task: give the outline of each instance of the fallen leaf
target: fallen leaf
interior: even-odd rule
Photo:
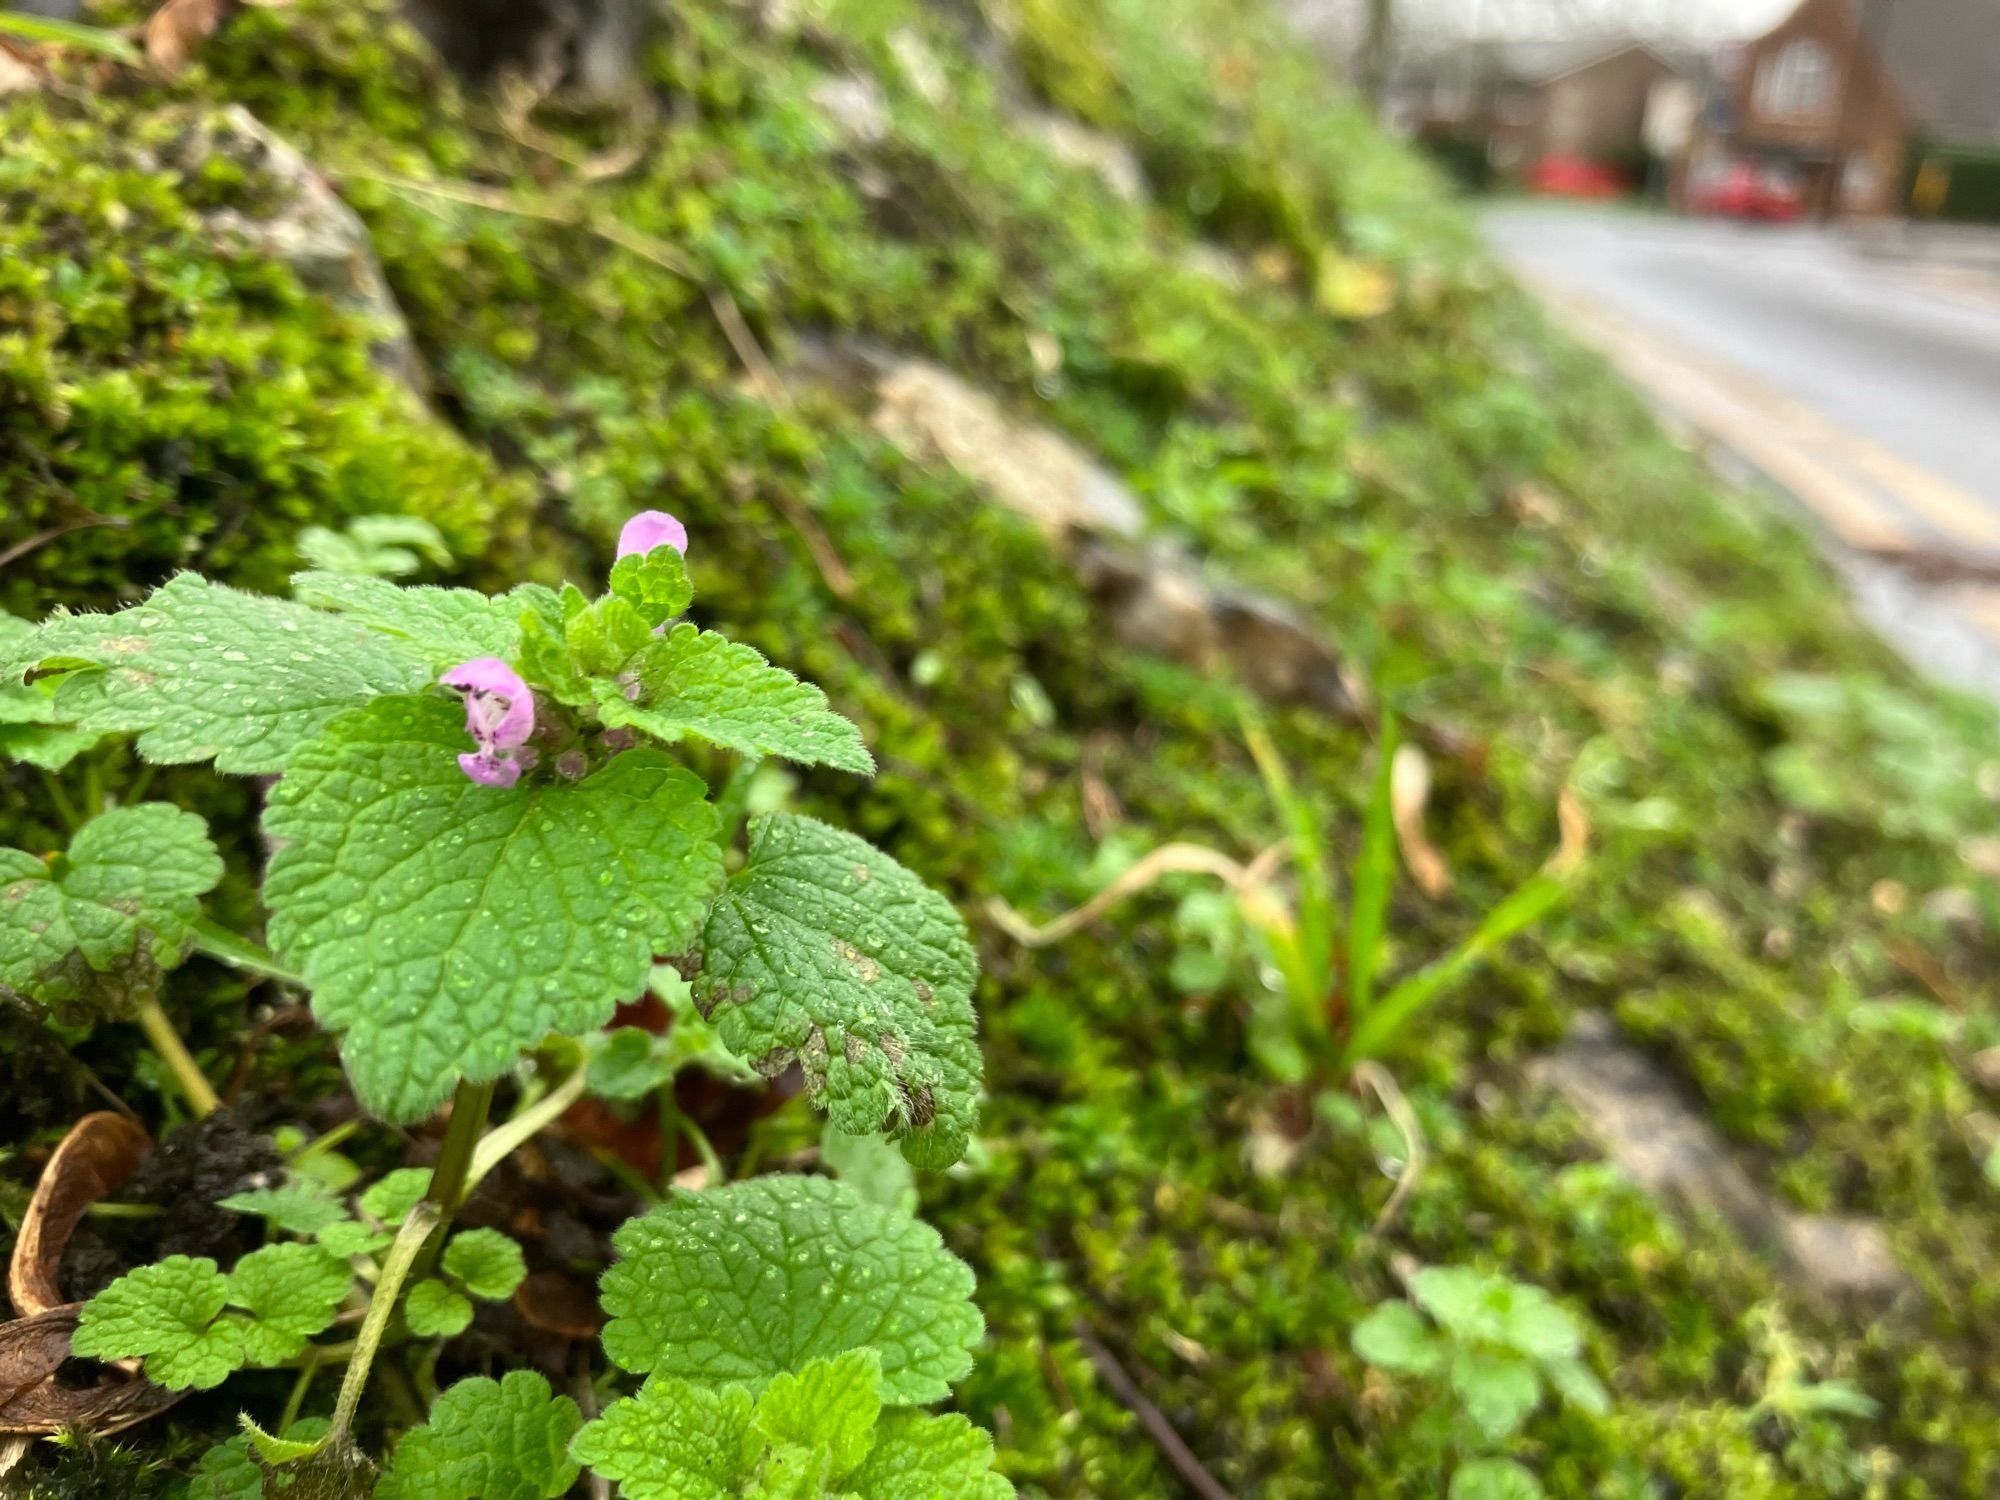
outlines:
[[[40,78],[32,67],[3,42],[0,42],[0,97],[36,89],[40,86]]]
[[[1430,763],[1422,750],[1407,742],[1396,750],[1391,770],[1391,808],[1393,825],[1406,867],[1419,888],[1432,900],[1440,899],[1451,887],[1451,873],[1443,857],[1429,841],[1422,824],[1431,786]]]
[[[530,1274],[515,1291],[512,1300],[514,1308],[530,1326],[541,1332],[572,1340],[593,1340],[602,1329],[603,1319],[595,1297],[588,1287],[559,1271],[542,1270]]]
[[[74,1302],[0,1325],[0,1439],[45,1436],[76,1428],[100,1436],[114,1434],[175,1405],[182,1395],[106,1365],[97,1384],[78,1387],[58,1379],[58,1372],[70,1358],[70,1342],[84,1304]]]
[[[162,73],[172,76],[184,70],[198,50],[238,8],[237,0],[168,0],[147,21],[144,31],[144,50],[147,60]]]
[[[123,1115],[105,1110],[84,1116],[73,1126],[47,1162],[21,1224],[9,1266],[8,1291],[16,1313],[25,1318],[55,1308],[66,1301],[59,1287],[60,1260],[76,1225],[91,1205],[123,1185],[133,1175],[151,1147],[146,1131]]]

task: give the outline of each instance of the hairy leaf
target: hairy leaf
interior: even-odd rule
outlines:
[[[432,1173],[427,1167],[394,1168],[362,1193],[359,1204],[363,1212],[387,1226],[398,1226],[428,1191]]]
[[[147,1378],[170,1389],[211,1389],[244,1363],[245,1352],[241,1330],[229,1320],[217,1321],[229,1297],[229,1284],[212,1259],[177,1255],[135,1270],[117,1280],[85,1305],[70,1346],[77,1355],[102,1359],[143,1357]]]
[[[259,1215],[284,1232],[310,1238],[348,1218],[346,1207],[321,1184],[309,1178],[292,1179],[277,1187],[248,1190],[220,1200],[218,1206],[237,1212]]]
[[[706,925],[704,966],[695,992],[733,1051],[772,1073],[797,1060],[811,1093],[839,1128],[854,1135],[885,1131],[901,1138],[906,1155],[921,1167],[945,1167],[961,1157],[976,1119],[982,1065],[971,998],[977,962],[964,927],[952,905],[900,865],[862,839],[809,818],[775,813],[753,824],[745,866],[731,878]]]
[[[829,708],[823,691],[770,664],[753,648],[683,623],[640,649],[621,674],[636,686],[639,696],[629,700],[618,682],[598,682],[601,714],[607,726],[629,726],[668,743],[690,734],[749,756],[775,755],[806,764],[825,764],[862,774],[873,774],[875,764],[856,726]]]
[[[971,1349],[981,1336],[984,1321],[971,1302],[972,1273],[944,1247],[936,1231],[914,1219],[865,1203],[849,1189],[825,1178],[760,1178],[703,1193],[677,1191],[664,1204],[621,1228],[613,1241],[622,1257],[602,1279],[602,1303],[611,1320],[602,1334],[606,1353],[625,1369],[710,1380],[755,1382],[860,1348],[880,1355],[884,1399],[897,1404],[938,1400],[971,1366]]]
[[[447,1245],[441,1263],[445,1272],[460,1284],[467,1293],[482,1300],[497,1301],[510,1297],[526,1275],[525,1261],[519,1244],[502,1232],[487,1228],[465,1230],[454,1236]]]
[[[420,1337],[454,1337],[470,1326],[474,1313],[471,1302],[461,1293],[439,1280],[427,1279],[418,1282],[409,1290],[404,1306],[404,1315],[410,1331]]]
[[[596,1474],[615,1481],[624,1500],[739,1500],[750,1461],[745,1451],[750,1444],[753,1398],[744,1386],[712,1387],[677,1378],[656,1375],[648,1380],[635,1397],[614,1402],[601,1417],[584,1427],[572,1445],[572,1454]]]
[[[54,703],[54,685],[46,682],[22,683],[18,673],[0,674],[0,760],[13,760],[55,771],[97,743],[99,734],[71,729]],[[0,658],[11,658],[24,642],[35,636],[35,625],[0,611]]]
[[[426,1424],[404,1435],[375,1491],[375,1500],[552,1500],[570,1490],[579,1467],[567,1450],[582,1420],[576,1404],[567,1397],[556,1397],[542,1375],[517,1369],[498,1381],[482,1377],[459,1381],[436,1399]]]
[[[1352,1346],[1359,1357],[1377,1368],[1399,1373],[1430,1374],[1442,1367],[1445,1350],[1421,1316],[1405,1302],[1391,1302],[1378,1305],[1353,1329]]]
[[[242,1330],[246,1362],[256,1365],[275,1365],[298,1356],[308,1338],[332,1326],[341,1303],[353,1285],[353,1274],[347,1264],[316,1245],[286,1243],[264,1247],[242,1257],[228,1275],[228,1301],[252,1315]]]
[[[140,604],[110,615],[54,616],[15,648],[0,647],[0,676],[15,682],[29,669],[69,670],[55,691],[54,706],[65,721],[87,732],[139,732],[138,749],[147,760],[171,764],[214,759],[220,771],[247,774],[279,772],[292,749],[342,712],[376,695],[417,692],[436,676],[427,656],[407,642],[370,632],[356,622],[293,602],[240,592],[181,573]]]
[[[610,593],[633,608],[649,628],[661,624],[686,610],[695,594],[682,555],[672,547],[658,546],[645,553],[631,553],[615,561],[608,578]]]
[[[527,611],[560,620],[555,593],[542,585],[526,584],[492,598],[474,590],[425,586],[402,587],[381,579],[311,571],[292,577],[293,590],[300,601],[342,614],[374,631],[403,641],[424,655],[435,672],[474,658],[489,656],[512,660],[521,647],[522,615]]]
[[[868,1459],[843,1480],[847,1490],[865,1500],[1013,1500],[1014,1485],[992,1470],[994,1451],[991,1437],[960,1414],[935,1415],[899,1409],[885,1413]]]
[[[158,967],[171,967],[183,957],[203,894],[218,884],[224,869],[201,818],[165,803],[146,803],[102,813],[79,829],[66,856],[48,863],[15,849],[0,849],[0,982],[53,1007],[71,1007],[103,992],[87,976],[111,973],[125,966],[135,955]]]
[[[422,1118],[462,1079],[490,1081],[550,1033],[577,1034],[605,1024],[617,1004],[643,990],[655,955],[687,948],[722,874],[714,817],[699,779],[656,751],[627,751],[578,784],[532,779],[510,790],[476,785],[456,765],[465,740],[459,711],[442,698],[384,698],[339,719],[298,750],[266,808],[265,827],[276,847],[264,885],[274,947],[311,983],[316,1016],[343,1038],[343,1061],[365,1107],[397,1123]]]

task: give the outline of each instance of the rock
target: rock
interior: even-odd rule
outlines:
[[[256,219],[232,209],[208,214],[207,224],[219,234],[248,245],[262,255],[289,265],[309,288],[368,318],[380,330],[374,345],[375,361],[421,395],[429,392],[429,378],[405,320],[383,276],[366,227],[304,156],[238,104],[223,112],[220,129],[204,133],[196,150],[204,154],[224,153],[275,180],[281,198],[272,215]]]
[[[854,146],[874,146],[887,138],[892,127],[888,103],[875,81],[858,75],[844,75],[820,81],[810,90],[810,98],[829,119],[847,143]]]
[[[1117,638],[1134,649],[1164,655],[1204,671],[1230,670],[1261,696],[1345,715],[1355,711],[1355,695],[1336,655],[1301,616],[1277,600],[1209,578],[1196,559],[1175,546],[1143,540],[1144,513],[1139,501],[1121,481],[1066,437],[1009,415],[995,399],[947,371],[926,362],[863,354],[860,362],[874,366],[877,429],[914,458],[948,463],[1001,504],[1035,522],[1072,556],[1086,582],[1105,607]]]
[[[1888,1300],[1910,1286],[1880,1226],[1872,1220],[1806,1215],[1777,1204],[1753,1179],[1728,1144],[1652,1059],[1622,1040],[1608,1017],[1588,1012],[1578,1017],[1565,1044],[1531,1064],[1530,1077],[1559,1093],[1576,1109],[1613,1161],[1647,1191],[1692,1211],[1717,1213],[1751,1244],[1775,1258],[1800,1289],[1821,1299]]]
[[[1114,195],[1129,203],[1144,203],[1149,197],[1146,179],[1137,155],[1124,141],[1090,128],[1065,115],[1041,109],[1023,107],[1014,115],[1020,128],[1062,161],[1094,172]]]

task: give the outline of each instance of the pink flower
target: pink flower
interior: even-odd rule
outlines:
[[[469,661],[449,670],[441,679],[442,684],[460,691],[464,697],[467,731],[479,749],[458,757],[464,774],[479,784],[496,787],[512,787],[525,767],[533,764],[533,750],[523,748],[534,728],[534,696],[517,673],[503,661],[489,657]]]
[[[626,522],[620,533],[616,556],[643,555],[664,544],[685,555],[689,538],[685,527],[677,518],[663,511],[649,510],[635,515]]]

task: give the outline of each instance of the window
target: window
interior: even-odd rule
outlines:
[[[1811,118],[1827,113],[1833,99],[1834,63],[1825,45],[1811,40],[1797,40],[1786,45],[1759,66],[1755,81],[1755,103],[1759,113],[1776,118]]]

